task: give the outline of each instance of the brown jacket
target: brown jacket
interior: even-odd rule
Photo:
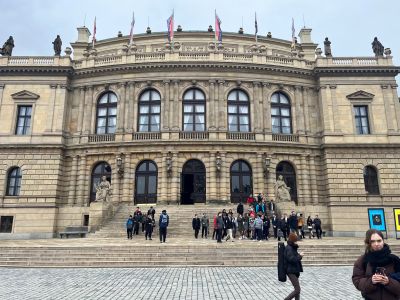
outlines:
[[[365,269],[364,266],[364,255],[361,255],[354,264],[352,279],[354,285],[357,289],[361,291],[362,295],[371,300],[396,300],[400,299],[400,282],[394,279],[390,278],[389,274],[395,273],[394,264],[385,265],[386,273],[389,277],[389,282],[386,286],[379,284],[372,284],[372,274],[373,276],[372,268],[368,263]]]

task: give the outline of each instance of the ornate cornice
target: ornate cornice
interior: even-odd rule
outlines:
[[[386,76],[387,75],[395,76],[400,72],[400,68],[395,66],[387,66],[383,67],[370,67],[366,68],[354,67],[317,67],[313,70],[316,76],[327,75],[332,76],[347,76],[350,74],[369,74]]]
[[[13,75],[43,75],[48,76],[49,74],[52,75],[61,76],[61,75],[65,76],[69,76],[73,75],[73,68],[71,67],[57,67],[35,66],[6,66],[4,67],[0,67],[0,74]]]

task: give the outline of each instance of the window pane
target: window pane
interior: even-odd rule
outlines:
[[[105,127],[98,127],[97,130],[97,134],[105,134]]]
[[[248,116],[240,116],[239,121],[240,124],[243,125],[249,124],[249,120]]]
[[[274,93],[271,98],[271,102],[274,103],[279,103],[279,98],[278,93]]]
[[[106,116],[107,113],[107,109],[105,108],[99,108],[98,111],[98,116]]]
[[[231,190],[232,188],[231,192],[234,193],[239,193],[240,191],[240,187],[239,176],[234,175],[234,176],[230,177],[232,178],[232,183]]]
[[[100,98],[98,103],[101,104],[106,104],[107,102],[107,98],[108,100],[107,94],[105,94]]]
[[[273,107],[271,109],[271,114],[276,116],[279,115],[279,108]]]
[[[157,182],[157,177],[155,176],[149,176],[148,179],[148,193],[151,194],[155,194],[157,189],[156,180]]]
[[[291,132],[291,131],[290,127],[282,127],[282,133],[285,134],[290,134]]]
[[[148,131],[148,125],[141,125],[140,124],[139,129],[140,132],[144,132]]]
[[[198,123],[203,124],[204,122],[204,116],[202,115],[196,115],[195,119],[195,123],[200,124]]]
[[[282,126],[290,127],[290,119],[286,118],[282,118],[281,120],[282,124]]]
[[[111,127],[115,127],[116,125],[116,117],[110,117],[109,120],[109,126]]]
[[[228,116],[228,124],[232,125],[237,124],[237,116]]]
[[[192,106],[194,105],[185,105],[184,108],[184,112],[187,113],[193,112],[194,107]]]
[[[237,96],[236,91],[231,92],[228,96],[228,101],[235,101],[237,100]]]
[[[195,90],[195,98],[198,100],[204,100],[205,98],[203,93],[199,90]]]
[[[112,134],[116,132],[115,131],[116,127],[114,126],[112,127],[108,127],[108,133]]]
[[[239,162],[236,162],[232,165],[231,170],[232,171],[239,171]]]
[[[149,106],[145,105],[146,106],[141,105],[140,108],[140,113],[143,114],[150,112],[149,111]]]
[[[242,172],[249,172],[250,171],[249,166],[245,163],[242,162],[241,164]]]
[[[193,123],[193,116],[191,115],[185,115],[184,118],[184,123]]]
[[[139,175],[138,177],[137,175],[137,187],[136,185],[137,193],[140,194],[144,194],[145,192],[145,177],[143,175]]]
[[[237,113],[237,106],[231,105],[232,106],[228,106],[228,113],[232,114]]]
[[[248,101],[248,97],[247,96],[243,91],[239,91],[239,101]]]
[[[281,116],[290,116],[290,110],[287,108],[281,108]]]
[[[249,132],[249,126],[247,125],[240,125],[240,132]]]
[[[160,113],[160,106],[152,106],[151,109],[151,113]]]
[[[289,104],[289,100],[288,99],[284,94],[280,94],[280,103],[283,104]]]
[[[116,115],[117,111],[117,108],[116,107],[112,107],[110,108],[109,109],[109,115]]]
[[[151,116],[151,119],[150,123],[153,124],[159,124],[160,117],[158,116]]]
[[[114,93],[110,93],[109,96],[109,103],[116,103],[117,101],[117,97]]]
[[[184,131],[193,131],[193,124],[184,124]]]
[[[272,117],[272,125],[274,126],[278,126],[279,128],[280,124],[280,119],[277,117]]]
[[[250,176],[246,175],[244,175],[243,177],[242,175],[243,191],[246,193],[250,193],[251,191],[251,180]]]
[[[151,95],[152,101],[160,101],[161,99],[160,94],[157,92],[153,90],[152,89],[152,93]]]
[[[148,171],[156,171],[157,169],[156,170],[156,165],[153,163],[151,161],[148,165]]]
[[[191,89],[186,92],[185,93],[183,99],[186,100],[192,100],[193,98],[193,89]]]
[[[141,101],[149,101],[150,97],[149,99],[150,95],[150,91],[146,91],[141,95],[140,100]]]
[[[204,131],[205,129],[204,124],[196,124],[195,126],[195,130],[198,131]]]
[[[205,112],[204,111],[204,105],[196,105],[196,112],[201,113]]]
[[[156,131],[160,131],[160,129],[159,124],[154,124],[156,125],[151,125],[150,127],[150,131],[155,132]]]
[[[248,112],[248,106],[239,106],[239,112],[242,114],[247,114]]]
[[[238,126],[235,124],[229,124],[229,131],[233,132],[237,132],[238,130]]]

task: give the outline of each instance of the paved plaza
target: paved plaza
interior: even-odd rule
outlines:
[[[157,299],[270,299],[282,299],[293,289],[289,282],[284,283],[278,282],[276,268],[266,267],[207,267],[186,267],[180,268],[167,267],[163,268],[124,268],[118,269],[112,268],[50,269],[40,268],[2,268],[0,278],[0,291],[1,299],[16,300],[41,299],[144,299],[148,300]],[[359,293],[351,283],[352,266],[343,267],[305,267],[300,279],[302,290],[302,299],[310,300],[333,299],[362,299]]]

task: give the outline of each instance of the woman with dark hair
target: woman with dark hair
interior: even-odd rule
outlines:
[[[359,257],[354,264],[352,280],[355,287],[360,290],[362,295],[366,299],[375,300],[396,300],[400,299],[400,283],[397,279],[400,271],[400,260],[396,255],[392,254],[390,248],[384,241],[382,232],[375,229],[369,229],[366,233],[366,237],[364,242],[366,247],[365,254]]]
[[[301,291],[299,281],[300,272],[303,272],[303,269],[301,261],[304,254],[302,252],[298,253],[298,243],[297,245],[298,237],[294,232],[290,233],[288,238],[287,245],[284,252],[284,258],[286,273],[293,286],[295,290],[288,295],[284,300],[296,299],[294,300],[299,300]]]

